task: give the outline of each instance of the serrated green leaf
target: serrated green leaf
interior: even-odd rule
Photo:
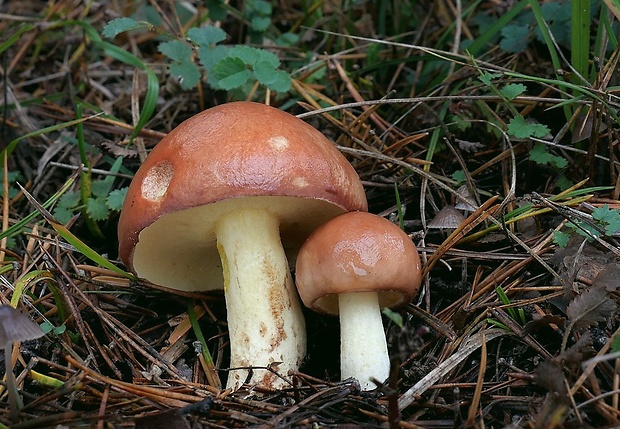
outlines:
[[[91,184],[91,194],[97,197],[106,197],[110,192],[112,188],[113,182],[105,180],[99,179],[101,180],[93,180]]]
[[[593,238],[597,238],[601,236],[601,232],[593,225],[589,223],[576,219],[575,220],[567,222],[567,226],[575,231],[579,234],[587,238],[590,242]]]
[[[228,56],[237,58],[247,65],[254,65],[261,60],[261,54],[262,50],[253,47],[241,45],[237,45],[229,49]]]
[[[564,158],[549,153],[545,145],[536,143],[529,153],[528,159],[542,165],[551,165],[557,168],[564,168],[568,165],[568,161]]]
[[[106,200],[106,204],[109,209],[116,211],[120,211],[123,205],[128,190],[128,186],[123,188],[111,191]]]
[[[255,64],[254,68],[254,72],[258,81],[264,85],[269,85],[276,80],[276,68],[274,68],[272,64],[262,61]]]
[[[217,45],[212,47],[206,46],[200,46],[198,50],[198,55],[201,63],[205,69],[208,73],[212,73],[214,66],[228,56],[228,54],[231,48],[229,46],[221,45]]]
[[[238,57],[228,57],[223,59],[214,66],[213,71],[213,75],[218,81],[220,87],[225,90],[229,90],[240,87],[245,84],[251,75],[250,71],[246,68],[246,64]]]
[[[208,15],[211,20],[216,21],[220,21],[226,19],[227,11],[225,3],[223,0],[206,0],[206,8],[208,11]]]
[[[491,86],[492,82],[492,80],[500,77],[503,75],[500,73],[492,73],[484,72],[482,75],[478,76],[478,79],[488,86]]]
[[[198,45],[202,47],[213,45],[225,40],[227,36],[227,33],[219,27],[211,26],[205,26],[207,27],[192,28],[187,32],[187,36],[189,40]]]
[[[54,217],[62,224],[66,224],[70,221],[74,214],[74,209],[71,207],[66,207],[58,205],[54,208],[53,213]]]
[[[466,176],[463,170],[456,170],[452,175],[452,179],[454,180],[459,184],[466,182]]]
[[[192,49],[189,45],[178,40],[170,40],[172,41],[163,42],[158,45],[158,50],[163,54],[170,59],[174,61],[181,62],[188,61],[191,57],[192,53]]]
[[[282,34],[276,39],[276,45],[281,46],[288,47],[296,45],[299,41],[299,35],[298,35],[294,33],[287,32]],[[372,44],[369,46],[376,46],[378,50],[380,45],[378,44]]]
[[[251,19],[250,26],[254,31],[261,32],[265,32],[269,27],[271,23],[271,17],[256,16]]]
[[[259,58],[256,62],[264,62],[268,63],[274,67],[274,68],[278,68],[280,65],[280,59],[273,53],[267,50],[263,49],[256,49],[258,50]]]
[[[518,115],[511,119],[508,125],[507,130],[508,134],[518,138],[527,138],[534,137],[541,138],[547,135],[550,131],[548,127],[542,124],[534,123],[527,123],[524,117],[520,115]]]
[[[501,94],[509,100],[514,100],[518,96],[524,93],[527,89],[525,85],[521,84],[516,84],[513,83],[506,85],[500,90]]]
[[[553,235],[553,242],[557,245],[562,248],[565,248],[568,244],[570,238],[570,234],[560,231],[555,231]]]
[[[251,75],[250,70],[243,70],[243,71],[231,75],[225,78],[218,80],[218,84],[221,89],[228,91],[242,86],[250,79]]]
[[[143,22],[139,22],[131,18],[127,17],[122,17],[114,19],[107,23],[102,32],[102,36],[109,38],[114,38],[119,34],[128,31],[140,28],[150,28],[150,24]]]
[[[522,52],[527,46],[529,42],[529,31],[528,27],[524,25],[511,24],[505,26],[501,31],[502,38],[499,45],[501,50],[510,53],[515,53]]]
[[[196,86],[200,80],[201,75],[199,68],[190,60],[182,62],[169,64],[171,65],[169,67],[171,75],[177,77],[182,88],[186,90],[196,87]]]
[[[268,1],[262,0],[253,0],[255,1],[247,2],[250,4],[253,11],[260,15],[266,16],[270,16],[272,13],[272,5]]]
[[[273,77],[273,80],[267,85],[270,90],[281,93],[284,93],[290,90],[292,85],[290,75],[286,72],[282,70],[276,70]]]
[[[597,220],[603,223],[605,228],[606,235],[610,236],[620,231],[620,211],[616,209],[610,209],[608,205],[603,205],[605,206],[595,208],[592,212],[593,219]]]
[[[86,210],[88,214],[93,220],[97,221],[106,220],[109,216],[109,210],[107,206],[104,198],[89,198],[86,205]]]
[[[59,198],[57,205],[57,207],[61,207],[67,209],[71,209],[76,207],[80,202],[80,191],[68,191]]]

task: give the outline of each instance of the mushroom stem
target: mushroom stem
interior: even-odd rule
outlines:
[[[388,378],[390,365],[385,334],[382,322],[378,296],[377,292],[358,292],[356,293],[346,293],[338,295],[341,333],[341,379],[354,378],[359,381],[362,390],[371,390],[376,386],[370,381],[370,377],[383,381]]]
[[[224,285],[231,353],[230,367],[234,369],[229,374],[227,387],[235,389],[245,382],[276,388],[287,386],[286,382],[270,371],[262,369],[253,369],[250,379],[246,380],[250,374],[248,370],[238,370],[233,368],[246,367],[271,367],[281,375],[287,376],[289,370],[297,370],[305,354],[306,344],[305,324],[298,297],[291,276],[286,256],[280,240],[279,220],[266,210],[246,209],[229,213],[219,220],[216,227],[217,243],[224,274]]]
[[[3,348],[5,361],[5,372],[7,392],[11,419],[13,423],[17,422],[19,409],[21,408],[21,403],[17,389],[17,385],[12,365],[12,358],[13,344],[9,343]]]

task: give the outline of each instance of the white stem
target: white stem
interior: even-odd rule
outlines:
[[[230,367],[268,367],[278,361],[282,364],[270,366],[285,378],[290,370],[297,370],[305,354],[306,348],[305,325],[298,297],[290,274],[287,260],[280,240],[278,219],[266,210],[244,209],[228,214],[218,221],[216,231],[219,251],[224,273],[224,285],[231,353]],[[269,370],[255,369],[249,383],[275,388],[287,386],[286,382]],[[249,374],[247,370],[231,370],[228,377],[227,387],[235,389],[245,382]]]
[[[362,293],[339,294],[339,309],[341,332],[341,379],[354,378],[358,380],[363,390],[371,390],[376,386],[370,380],[371,376],[382,382],[388,378],[389,374],[390,364],[385,334],[382,322],[377,292],[364,292]]]
[[[6,386],[8,394],[10,416],[12,423],[17,423],[18,419],[18,413],[22,406],[20,400],[15,377],[13,372],[12,359],[13,344],[9,343],[3,348],[5,361],[5,372]]]

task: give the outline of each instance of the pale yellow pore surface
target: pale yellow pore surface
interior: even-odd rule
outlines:
[[[290,265],[294,265],[298,249],[310,233],[327,220],[343,212],[342,208],[323,200],[289,197],[258,196],[225,200],[164,215],[152,224],[141,231],[133,256],[133,266],[137,275],[161,286],[186,291],[197,291],[223,288],[222,267],[216,244],[215,223],[222,217],[241,209],[250,207],[259,210],[266,210],[274,214],[279,220],[283,247],[286,252]],[[248,231],[248,240],[252,240],[252,231]]]

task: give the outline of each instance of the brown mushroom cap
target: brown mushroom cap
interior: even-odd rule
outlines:
[[[380,307],[392,307],[410,302],[417,292],[421,282],[421,266],[417,249],[405,232],[389,221],[379,216],[364,212],[351,212],[335,217],[320,227],[306,240],[299,253],[296,266],[296,281],[300,297],[306,306],[320,312],[338,314],[338,294],[356,292],[378,292]]]
[[[266,209],[279,216],[283,247],[294,255],[305,238],[317,227],[328,219],[346,211],[367,209],[365,194],[355,170],[323,134],[303,121],[281,110],[254,102],[234,102],[203,111],[185,121],[172,131],[154,148],[136,174],[129,188],[121,214],[118,228],[120,257],[127,266],[138,275],[160,285],[182,290],[200,290],[222,288],[222,268],[216,245],[214,226],[217,219],[232,211],[250,207]]]

